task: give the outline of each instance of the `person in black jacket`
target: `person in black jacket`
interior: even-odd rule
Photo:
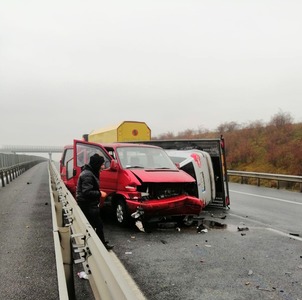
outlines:
[[[98,154],[94,154],[90,159],[89,164],[85,165],[84,166],[78,180],[76,192],[76,199],[79,206],[82,210],[88,220],[95,230],[100,239],[103,243],[107,250],[112,250],[113,246],[108,244],[108,243],[105,239],[103,229],[103,223],[100,216],[100,210],[99,206],[101,194],[100,189],[99,175],[101,167],[104,163],[104,158]]]

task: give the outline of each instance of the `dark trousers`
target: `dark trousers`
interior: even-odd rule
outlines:
[[[82,206],[80,206],[83,212],[87,219],[91,225],[95,230],[100,239],[103,243],[105,246],[105,239],[103,229],[103,224],[102,220],[100,216],[100,208],[96,206],[81,207]]]

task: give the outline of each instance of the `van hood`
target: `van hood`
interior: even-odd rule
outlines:
[[[181,170],[168,170],[164,169],[160,170],[154,170],[136,169],[132,169],[131,171],[140,181],[144,182],[165,183],[163,182],[176,183],[188,183],[195,182],[195,179],[185,172]]]

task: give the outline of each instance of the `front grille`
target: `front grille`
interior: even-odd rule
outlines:
[[[146,194],[142,198],[143,200],[156,199],[163,199],[177,196],[185,194],[188,194],[185,188],[189,188],[187,184],[179,183],[144,183],[144,184],[138,187],[138,191]]]

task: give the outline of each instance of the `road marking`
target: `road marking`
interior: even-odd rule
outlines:
[[[274,232],[283,236],[289,237],[296,240],[302,241],[302,238],[297,236],[296,236],[286,233],[283,232],[272,228],[265,228],[269,231],[270,231]]]
[[[233,191],[235,190],[230,190],[230,192],[242,194],[252,196],[257,196],[257,197],[269,199],[282,202],[293,204],[300,205],[302,205],[302,203],[286,200],[278,198],[271,197],[258,195],[256,194],[247,193],[243,192]]]
[[[287,237],[300,241],[302,241],[302,238],[298,236],[292,235],[288,233],[269,227],[265,227],[268,225],[260,221],[255,220],[238,215],[230,213],[229,214],[229,215],[242,219],[246,221],[247,221],[258,224],[262,226],[267,230],[283,236]]]

